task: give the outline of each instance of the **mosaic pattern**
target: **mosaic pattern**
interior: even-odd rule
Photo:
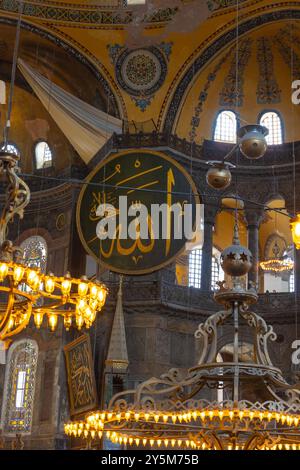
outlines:
[[[274,60],[272,50],[272,44],[269,38],[262,37],[257,40],[257,59],[259,66],[259,81],[257,89],[257,104],[275,104],[281,102],[281,91],[276,80],[274,76]]]
[[[222,48],[227,46],[236,39],[236,27],[233,27],[231,30],[227,31],[212,42],[190,65],[180,80],[172,96],[171,101],[167,109],[162,108],[158,124],[161,125],[162,116],[166,116],[163,127],[163,131],[166,133],[172,133],[177,114],[181,106],[183,98],[192,81],[196,74],[200,72],[205,66]],[[242,35],[262,25],[287,19],[300,19],[300,10],[293,9],[289,8],[284,10],[274,11],[257,16],[241,23],[239,27],[239,34]],[[198,52],[199,53],[201,49],[199,47]]]
[[[293,80],[295,79],[299,79],[300,73],[300,58],[294,48],[295,44],[299,44],[300,39],[300,35],[295,34],[295,26],[292,31],[288,25],[287,27],[280,29],[276,36],[274,38],[274,42],[278,49],[284,61],[291,71],[292,76]]]
[[[203,110],[203,107],[206,101],[208,94],[209,89],[212,84],[216,78],[217,73],[218,73],[231,54],[233,49],[232,47],[221,59],[216,65],[212,71],[208,74],[206,82],[198,97],[198,101],[196,106],[194,112],[191,122],[191,130],[189,135],[191,142],[194,142],[196,137],[197,131],[198,126],[199,128],[200,122],[200,116]]]
[[[236,6],[236,0],[207,0],[207,4],[210,11],[214,11],[217,10],[231,6]],[[248,0],[239,0],[239,4],[243,3]]]
[[[158,47],[153,46],[146,48],[131,51],[124,47],[117,44],[108,47],[110,58],[115,67],[116,78],[121,88],[129,94],[137,106],[141,111],[145,111],[150,104],[157,90],[161,87],[165,80],[167,73],[167,66],[172,50],[172,43],[161,43]]]
[[[9,351],[8,358],[8,369],[6,370],[5,387],[5,394],[3,408],[3,418],[4,432],[8,434],[13,433],[30,433],[32,424],[33,407],[35,387],[35,379],[38,355],[38,349],[36,343],[31,340],[23,340],[12,345]],[[18,389],[18,380],[20,372],[24,374],[22,401],[17,397]]]
[[[36,17],[49,21],[62,22],[66,23],[70,22],[74,23],[100,25],[128,24],[133,21],[133,12],[128,9],[117,10],[111,8],[111,10],[106,9],[100,10],[99,7],[88,7],[84,6],[76,8],[66,8],[62,6],[39,5],[35,3],[25,2],[23,9],[23,16]],[[171,20],[178,10],[175,8],[167,8],[165,9],[160,9],[155,12],[145,16],[143,20],[144,23],[154,23],[163,22]],[[1,11],[18,13],[18,0],[0,0],[0,9]]]
[[[243,102],[244,94],[243,90],[244,84],[244,75],[245,69],[249,61],[251,53],[252,40],[249,38],[242,40],[237,54],[235,49],[234,51],[229,72],[225,80],[224,86],[220,94],[220,99],[219,103],[221,106],[230,107],[238,106],[239,107],[243,106]]]

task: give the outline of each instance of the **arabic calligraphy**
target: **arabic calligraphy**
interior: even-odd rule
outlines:
[[[128,151],[113,155],[103,162],[92,172],[87,181],[92,184],[84,185],[77,208],[77,221],[80,237],[87,251],[101,263],[113,271],[124,273],[133,273],[138,274],[152,271],[169,262],[183,249],[186,241],[185,236],[178,240],[174,235],[176,226],[182,222],[186,204],[192,205],[195,217],[198,195],[194,184],[186,170],[170,157],[161,152],[144,151]],[[157,229],[150,208],[154,205],[165,206],[165,211],[161,213],[160,219],[167,227]],[[115,219],[116,223],[112,231],[112,236],[105,238],[104,218],[106,224],[109,219]],[[150,210],[144,231],[140,224],[141,216],[139,212],[142,206]],[[121,218],[123,209],[128,213],[125,224]],[[121,201],[124,196],[128,197],[126,207],[122,207]],[[132,238],[127,235],[130,231],[136,235]],[[172,210],[177,206],[179,210]]]

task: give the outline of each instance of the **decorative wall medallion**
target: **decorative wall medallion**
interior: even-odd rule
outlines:
[[[281,102],[281,91],[274,75],[274,60],[272,50],[272,45],[271,40],[265,37],[262,37],[257,40],[257,58],[259,66],[259,73],[260,77],[257,89],[257,104],[273,104]]]
[[[57,216],[56,221],[56,227],[58,231],[62,231],[65,227],[66,223],[66,217],[64,213],[61,213]]]
[[[117,44],[108,47],[110,58],[115,67],[116,78],[121,88],[129,94],[134,101],[137,107],[144,111],[151,102],[156,91],[161,87],[165,80],[167,72],[167,64],[169,60],[172,49],[172,43],[162,43],[158,46],[152,46],[145,48],[130,50]]]

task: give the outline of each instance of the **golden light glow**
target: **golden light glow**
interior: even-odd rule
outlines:
[[[271,259],[269,260],[260,262],[260,267],[265,271],[270,272],[274,272],[278,273],[292,270],[294,266],[294,262],[292,260],[288,259]]]
[[[297,214],[296,218],[292,219],[290,223],[290,229],[291,227],[293,241],[295,245],[297,250],[299,250],[300,248],[300,214]]]
[[[32,314],[36,328],[42,327],[44,314],[47,314],[48,324],[51,331],[55,331],[60,317],[63,318],[64,327],[68,330],[73,323],[79,329],[84,327],[90,328],[96,318],[97,314],[103,307],[107,292],[106,287],[98,282],[85,282],[81,280],[72,278],[69,273],[62,277],[57,277],[52,274],[45,275],[37,269],[30,268],[13,262],[0,262],[0,283],[5,281],[5,285],[0,284],[0,292],[5,292],[9,300],[0,305],[0,341],[16,334],[26,327]]]
[[[85,420],[66,424],[65,433],[70,436],[79,436],[78,431],[89,439],[97,436],[96,431],[106,432],[106,437],[115,443],[126,443],[134,446],[147,445],[159,447],[163,445],[167,448],[191,448],[204,450],[209,448],[207,444],[198,440],[199,428],[193,434],[191,430],[197,422],[205,428],[210,426],[213,420],[217,426],[225,430],[236,429],[265,429],[270,423],[274,426],[279,423],[288,427],[298,427],[300,420],[300,416],[278,411],[251,409],[223,409],[190,410],[183,412],[172,412],[144,410],[108,411],[99,412],[88,415]],[[300,450],[300,443],[293,442],[289,443],[283,442],[267,446],[261,446],[260,450],[280,450],[280,446],[285,450]],[[243,448],[242,443],[232,445],[228,443],[227,450],[238,450]],[[145,422],[162,426],[158,428],[144,427]],[[125,425],[121,429],[114,429],[116,424],[120,425],[121,421]],[[188,423],[193,424],[189,430]],[[154,428],[158,431],[155,437]],[[131,423],[127,428],[125,423]],[[136,423],[141,424],[139,428]]]

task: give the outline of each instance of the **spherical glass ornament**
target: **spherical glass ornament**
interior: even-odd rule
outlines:
[[[268,129],[263,126],[257,125],[248,125],[239,129],[238,136],[240,139],[239,143],[239,147],[241,152],[246,158],[251,159],[258,159],[264,156],[266,152],[268,147],[267,142],[265,137],[267,136],[269,132]]]

